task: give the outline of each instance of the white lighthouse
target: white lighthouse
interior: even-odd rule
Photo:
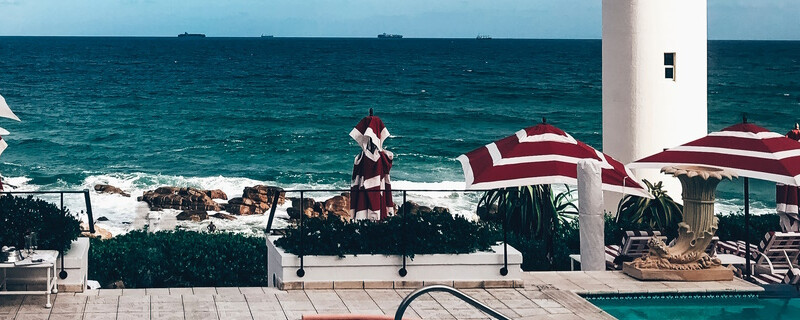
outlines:
[[[707,0],[602,0],[602,101],[603,151],[624,164],[707,135]],[[673,199],[681,201],[679,181],[651,169],[635,170],[636,177],[654,182],[663,181]],[[606,209],[615,212],[619,196],[607,195]]]

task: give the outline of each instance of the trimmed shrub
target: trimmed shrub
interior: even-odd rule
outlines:
[[[38,236],[38,249],[69,251],[71,242],[80,235],[80,223],[66,208],[64,213],[54,204],[31,196],[23,197],[5,195],[0,197],[0,223],[0,245],[12,245],[22,250],[25,244],[24,237],[27,232],[36,232]]]
[[[721,240],[745,240],[745,233],[744,214],[741,212],[732,213],[725,215],[717,215],[719,220],[718,229],[716,233]],[[778,214],[750,215],[750,228],[749,239],[750,243],[757,244],[761,241],[766,233],[770,231],[781,231],[779,220]]]
[[[92,239],[89,255],[89,278],[97,279],[103,286],[121,279],[127,288],[189,287],[194,286],[212,287],[235,286],[267,286],[266,257],[266,244],[264,238],[230,233],[215,233],[211,234],[180,230],[149,233],[145,230],[138,230],[107,240]]]
[[[431,213],[412,214],[407,217],[394,216],[380,222],[366,221],[344,222],[337,217],[323,218],[311,218],[304,220],[303,233],[299,229],[299,225],[294,225],[289,228],[286,235],[276,241],[275,245],[293,254],[318,255],[333,255],[338,256],[366,254],[400,255],[404,253],[413,258],[414,254],[458,254],[489,250],[501,237],[498,228],[492,224],[470,221],[460,216],[454,216],[447,212],[429,212]]]

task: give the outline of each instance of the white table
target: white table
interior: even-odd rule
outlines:
[[[51,295],[57,293],[56,280],[56,262],[58,255],[58,251],[52,250],[38,250],[35,254],[26,258],[22,263],[29,263],[33,260],[42,259],[44,262],[31,264],[19,265],[12,263],[0,263],[0,268],[4,271],[1,284],[2,290],[0,290],[0,295],[34,295],[39,294],[47,296],[46,308],[52,308]],[[21,280],[31,280],[38,281],[45,280],[46,284],[45,291],[9,291],[7,287],[8,278],[6,272],[11,269],[16,270],[28,270],[32,273],[38,270],[44,269],[46,274],[46,278],[18,278]]]

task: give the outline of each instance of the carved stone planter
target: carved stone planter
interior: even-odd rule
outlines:
[[[683,221],[679,224],[678,237],[672,246],[668,246],[660,240],[656,238],[651,239],[648,244],[650,249],[648,254],[631,262],[623,264],[623,272],[635,278],[645,280],[711,281],[716,280],[733,280],[733,271],[722,266],[718,258],[708,256],[705,252],[717,229],[718,220],[714,215],[715,191],[719,182],[725,179],[738,178],[737,174],[732,171],[708,167],[690,166],[663,167],[662,172],[673,175],[679,179],[682,185],[682,197],[684,202]]]

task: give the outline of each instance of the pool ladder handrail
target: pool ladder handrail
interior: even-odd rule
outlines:
[[[405,312],[413,300],[424,294],[431,292],[444,292],[449,293],[473,306],[481,311],[482,311],[499,320],[511,320],[510,318],[505,316],[484,304],[458,290],[448,286],[442,285],[431,285],[419,289],[409,294],[399,305],[394,318],[396,320],[402,320]]]

